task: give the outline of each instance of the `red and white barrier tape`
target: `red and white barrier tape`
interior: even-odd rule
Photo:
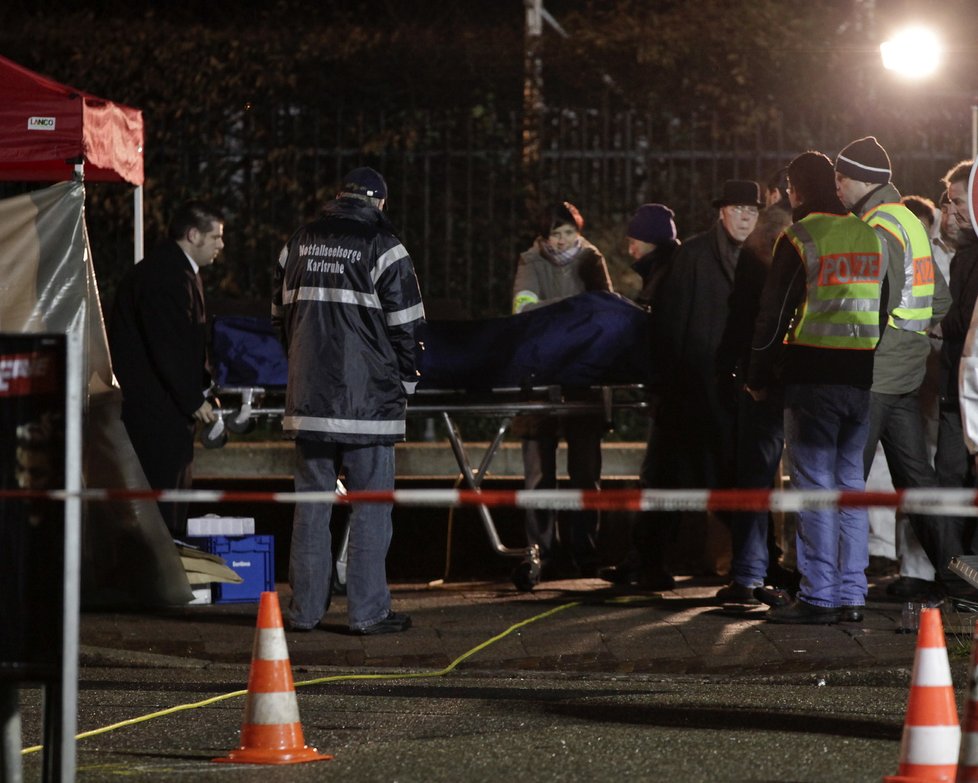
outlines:
[[[978,491],[965,489],[910,489],[893,492],[853,492],[826,490],[666,490],[662,489],[585,491],[564,489],[527,491],[434,489],[346,492],[262,492],[203,490],[170,490],[88,489],[73,493],[63,490],[0,490],[0,499],[44,499],[62,501],[73,498],[96,502],[132,500],[157,500],[169,502],[216,503],[222,502],[351,504],[364,502],[440,507],[481,505],[533,509],[633,511],[705,510],[794,512],[817,509],[887,507],[908,513],[978,516]]]

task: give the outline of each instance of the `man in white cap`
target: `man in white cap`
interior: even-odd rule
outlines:
[[[835,164],[837,192],[844,205],[874,228],[888,249],[888,320],[875,353],[870,413],[870,428],[864,455],[864,472],[868,477],[878,442],[882,443],[895,487],[937,487],[938,480],[927,449],[919,397],[930,349],[929,332],[947,312],[951,302],[946,283],[934,264],[928,234],[914,214],[900,202],[901,195],[892,183],[890,157],[874,136],[854,140],[838,154]],[[955,581],[938,554],[934,530],[947,522],[944,518],[930,515],[910,515],[912,527],[937,572],[939,581],[950,583]],[[925,600],[932,598],[927,582],[906,576],[892,586],[896,598]]]

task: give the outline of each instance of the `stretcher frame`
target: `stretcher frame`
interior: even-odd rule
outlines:
[[[479,491],[515,417],[530,414],[560,417],[600,414],[607,428],[613,430],[615,413],[627,410],[644,412],[649,410],[648,390],[643,384],[611,384],[569,389],[555,385],[520,388],[496,388],[484,391],[421,389],[408,400],[407,415],[413,418],[440,418],[444,424],[461,479],[469,489]],[[213,389],[218,396],[239,396],[242,404],[218,409],[220,420],[231,432],[243,432],[259,417],[282,418],[284,407],[265,407],[264,402],[284,390],[261,387],[226,386]],[[495,435],[474,469],[457,419],[467,416],[479,416],[498,419]],[[510,547],[503,543],[488,505],[479,504],[476,508],[485,533],[493,550],[501,556],[529,560],[539,576],[540,557],[536,546]],[[338,558],[336,572],[340,586],[345,583],[346,555],[349,532],[347,528]]]

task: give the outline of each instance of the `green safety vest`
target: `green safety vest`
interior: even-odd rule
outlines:
[[[874,230],[856,216],[812,213],[783,232],[805,262],[807,285],[806,297],[789,330],[784,342],[822,348],[857,350],[873,350],[880,339],[880,308],[881,284],[886,272],[885,248]]]
[[[934,268],[929,238],[919,219],[904,205],[897,203],[881,204],[865,215],[864,220],[871,226],[880,228],[896,236],[904,251],[903,263],[904,273],[904,282],[898,306],[893,309],[888,320],[889,326],[924,333],[929,326],[933,316]]]

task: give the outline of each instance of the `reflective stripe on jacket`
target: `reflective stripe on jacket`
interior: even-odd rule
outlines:
[[[869,225],[888,231],[896,237],[904,251],[903,263],[904,281],[899,303],[890,314],[889,325],[906,330],[924,333],[928,328],[933,317],[934,267],[929,237],[918,218],[904,205],[897,203],[886,203],[878,206],[863,217]]]
[[[855,350],[873,350],[880,338],[880,308],[881,286],[886,270],[885,251],[875,231],[857,217],[813,213],[784,231],[804,261],[806,269],[806,298],[785,338],[785,342],[816,347]]]

